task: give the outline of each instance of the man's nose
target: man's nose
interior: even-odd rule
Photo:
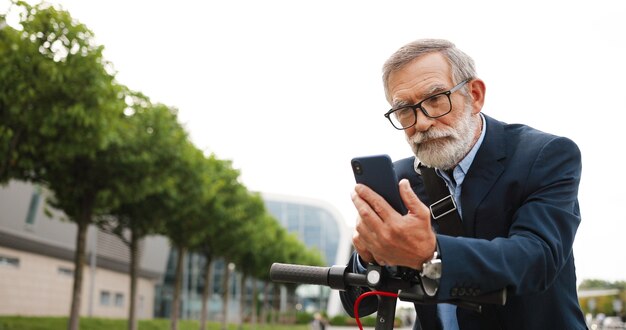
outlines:
[[[407,135],[411,136],[416,132],[422,132],[426,131],[433,125],[434,121],[434,119],[428,117],[418,110],[416,113],[416,123],[412,127],[408,128],[405,130],[407,134]]]

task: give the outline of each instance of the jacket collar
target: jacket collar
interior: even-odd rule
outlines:
[[[484,115],[487,122],[485,139],[480,147],[463,183],[463,188],[461,198],[463,213],[463,223],[467,236],[474,236],[474,231],[475,213],[476,209],[485,197],[505,168],[501,161],[506,157],[506,148],[504,132],[504,124],[488,116]]]

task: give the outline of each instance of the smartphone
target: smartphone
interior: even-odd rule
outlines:
[[[407,212],[400,196],[399,190],[398,181],[391,158],[385,154],[380,155],[376,155],[356,157],[351,160],[352,169],[357,183],[364,184],[379,194],[400,214],[405,215]]]

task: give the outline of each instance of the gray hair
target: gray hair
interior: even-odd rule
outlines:
[[[477,77],[473,59],[455,46],[452,42],[441,39],[419,39],[407,44],[396,51],[383,65],[383,80],[385,95],[388,101],[391,101],[388,88],[388,79],[391,74],[401,69],[415,59],[426,54],[438,52],[442,54],[448,61],[451,67],[453,81],[454,85],[463,80]]]

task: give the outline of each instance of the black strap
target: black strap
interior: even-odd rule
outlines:
[[[439,227],[439,233],[450,236],[465,236],[463,227],[460,216],[457,209],[456,203],[448,188],[442,178],[437,175],[434,168],[423,166],[420,162],[418,169],[422,176],[425,188],[431,203],[429,207],[431,212],[431,219],[435,221]]]

